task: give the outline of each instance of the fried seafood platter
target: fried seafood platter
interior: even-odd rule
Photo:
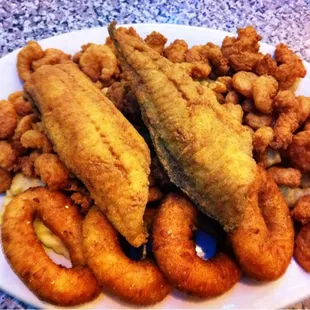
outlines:
[[[274,48],[264,44],[261,35],[251,26],[238,30],[236,35],[194,27],[158,25],[119,26],[113,22],[107,29],[99,28],[64,35],[39,42],[31,41],[24,47],[0,60],[0,67],[6,75],[0,77],[0,159],[1,223],[0,288],[22,300],[39,307],[133,308],[142,307],[167,308],[223,308],[233,304],[238,308],[284,307],[309,295],[310,250],[310,117],[309,66],[285,44],[280,43]]]

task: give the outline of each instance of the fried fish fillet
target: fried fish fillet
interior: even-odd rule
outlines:
[[[149,129],[157,154],[172,181],[179,187],[200,207],[203,212],[216,219],[228,230],[234,229],[241,219],[245,208],[249,186],[253,183],[255,177],[256,165],[252,155],[252,139],[249,132],[219,104],[213,92],[199,83],[192,80],[186,70],[187,66],[180,64],[174,64],[146,45],[133,29],[117,28],[113,22],[109,27],[109,32],[119,55],[123,71],[138,99],[144,121]]]
[[[74,64],[63,64],[52,66],[44,66],[31,75],[24,86],[25,91],[30,100],[37,106],[42,116],[44,129],[60,158],[65,164],[86,186],[97,204],[115,227],[132,245],[138,247],[146,241],[147,233],[143,220],[143,216],[148,197],[148,180],[150,161],[149,149],[143,139],[134,128],[117,109]]]

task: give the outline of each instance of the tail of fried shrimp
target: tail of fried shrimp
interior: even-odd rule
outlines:
[[[294,247],[294,229],[292,220],[290,216],[288,207],[282,195],[272,177],[259,168],[255,182],[250,190],[248,202],[245,211],[244,217],[238,228],[231,234],[232,245],[236,256],[244,272],[249,276],[257,280],[266,281],[272,281],[282,276],[285,272],[292,258]]]

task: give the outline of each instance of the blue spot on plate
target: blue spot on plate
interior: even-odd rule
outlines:
[[[206,260],[211,258],[215,255],[217,242],[216,238],[209,234],[200,230],[196,230],[194,236],[195,236],[196,248],[197,255],[201,258]]]

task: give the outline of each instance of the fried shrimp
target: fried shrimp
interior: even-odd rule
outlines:
[[[301,230],[298,234],[295,243],[295,247],[294,256],[297,261],[300,265],[305,271],[310,272],[310,224],[308,224],[303,226]]]
[[[2,235],[3,249],[6,257],[12,268],[29,288],[40,298],[51,303],[64,306],[74,306],[91,300],[99,293],[99,289],[96,279],[86,265],[82,247],[82,220],[77,208],[72,203],[70,199],[58,192],[50,192],[44,188],[40,187],[31,189],[15,197],[5,209],[3,217],[2,230]],[[32,223],[37,215],[41,218],[46,226],[64,242],[68,249],[73,267],[70,269],[57,265],[48,257],[36,235]]]
[[[240,278],[241,273],[236,263],[230,257],[223,253],[219,253],[214,257],[206,261],[198,257],[195,248],[195,243],[192,239],[194,234],[192,230],[197,212],[190,202],[183,195],[177,194],[169,194],[162,204],[153,223],[153,251],[158,265],[168,280],[175,285],[181,290],[199,297],[213,297],[223,294],[236,284]]]
[[[83,242],[86,259],[88,265],[94,273],[97,279],[99,284],[116,295],[123,300],[138,305],[150,305],[160,301],[166,297],[170,293],[171,288],[159,270],[155,263],[149,260],[135,261],[128,258],[122,251],[118,238],[117,232],[110,223],[103,213],[95,206],[88,212],[83,224]]]
[[[244,272],[249,276],[257,280],[266,281],[272,281],[282,276],[286,270],[289,264],[293,254],[294,244],[294,230],[288,207],[284,199],[272,177],[262,170],[258,170],[257,177],[249,193],[248,201],[243,220],[237,229],[230,234],[234,252]]]
[[[0,139],[5,139],[12,136],[17,125],[17,115],[14,108],[13,104],[9,101],[4,100],[0,100]]]

